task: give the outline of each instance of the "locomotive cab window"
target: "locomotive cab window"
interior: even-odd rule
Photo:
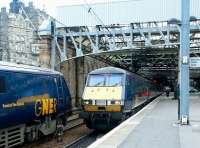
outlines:
[[[123,81],[123,75],[121,74],[102,74],[100,75],[91,75],[89,76],[89,80],[87,86],[95,87],[104,86],[108,86],[112,87],[121,86]]]
[[[105,76],[103,75],[90,75],[89,78],[88,86],[96,86],[94,87],[100,86],[104,86],[105,84]]]
[[[4,93],[6,90],[6,86],[5,77],[1,76],[0,77],[0,93]]]
[[[108,75],[107,78],[107,86],[112,86],[110,87],[115,86],[121,86],[122,84],[122,78],[123,78],[121,74],[111,74],[113,75]]]

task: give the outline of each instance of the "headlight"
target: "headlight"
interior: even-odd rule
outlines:
[[[111,101],[109,99],[107,102],[107,105],[111,105]]]
[[[117,105],[120,105],[120,101],[115,101],[116,106]]]
[[[121,101],[117,100],[112,100],[111,103],[113,105],[120,105],[121,103]]]
[[[85,101],[85,104],[89,104],[89,101]]]
[[[85,100],[84,99],[83,104],[87,104],[86,105],[92,104],[92,100]]]

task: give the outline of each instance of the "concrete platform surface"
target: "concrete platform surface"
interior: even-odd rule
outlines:
[[[200,148],[200,95],[192,95],[190,98],[190,125],[185,125],[181,126],[178,121],[177,113],[178,109],[177,108],[178,104],[177,100],[172,100],[172,96],[168,98],[163,95],[158,98],[152,102],[139,112],[124,122],[104,136],[96,141],[96,142],[89,146],[89,148]]]

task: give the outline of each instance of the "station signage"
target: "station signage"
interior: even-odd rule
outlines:
[[[190,60],[190,67],[193,68],[200,68],[200,57],[191,57]]]

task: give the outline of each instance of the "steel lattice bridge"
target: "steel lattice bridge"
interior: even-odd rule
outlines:
[[[178,70],[179,49],[180,43],[180,32],[181,22],[176,19],[172,19],[168,21],[156,22],[134,23],[127,25],[123,25],[115,24],[107,26],[103,25],[98,25],[94,27],[88,27],[84,26],[76,27],[66,27],[58,29],[56,35],[56,42],[60,57],[60,62],[83,56],[90,56],[114,66],[116,66],[134,72],[142,74],[143,73],[154,72],[159,73],[161,70],[163,74],[170,74],[174,75]],[[190,17],[190,57],[200,57],[200,21],[194,17]],[[68,53],[73,50],[73,55]]]

